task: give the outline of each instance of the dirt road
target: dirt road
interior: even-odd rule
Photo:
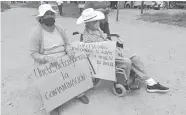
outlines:
[[[114,33],[118,33],[125,41],[125,47],[130,49],[133,52],[140,56],[147,68],[148,73],[156,80],[170,87],[170,92],[166,94],[150,94],[146,92],[144,86],[139,90],[128,93],[126,97],[119,98],[112,93],[112,83],[108,81],[101,81],[101,83],[92,90],[87,92],[87,94],[90,100],[90,104],[85,105],[74,99],[61,106],[61,115],[102,115],[106,114],[109,115],[122,115],[126,114],[131,115],[182,115],[186,114],[186,60],[186,29],[173,26],[159,24],[157,23],[150,23],[134,20],[139,16],[135,15],[141,12],[140,11],[132,10],[121,10],[120,15],[119,22],[116,22],[116,12],[112,12],[109,17],[111,32]],[[38,91],[34,84],[34,79],[31,74],[31,70],[33,62],[29,55],[28,47],[29,45],[29,37],[37,23],[35,19],[36,9],[15,8],[8,11],[1,13],[2,21],[1,31],[2,35],[1,41],[2,49],[2,74],[1,81],[2,79],[1,89],[2,98],[1,102],[2,106],[2,115],[46,115],[45,109],[43,109],[42,101]],[[75,41],[79,40],[79,36],[72,36],[72,32],[77,31],[83,31],[83,25],[77,26],[76,23],[76,19],[72,18],[62,18],[57,15],[57,23],[67,29],[67,33],[71,41]]]

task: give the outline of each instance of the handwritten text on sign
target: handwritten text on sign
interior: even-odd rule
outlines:
[[[39,90],[43,100],[45,108],[46,108],[47,112],[48,112],[63,104],[64,103],[80,94],[93,87],[93,85],[88,61],[86,55],[82,54],[80,55],[76,55],[74,60],[69,60],[69,58],[68,57],[64,57],[58,61],[58,65],[55,67],[50,67],[49,64],[45,64],[44,66],[40,66],[34,69],[34,70],[36,77],[39,77],[36,84],[37,84]]]
[[[73,50],[77,52],[83,52],[89,55],[91,63],[93,66],[93,68],[95,71],[96,72],[95,77],[103,79],[115,81],[115,58],[116,42],[114,41],[108,41],[110,42],[105,41],[105,42],[87,43],[75,43],[71,46],[73,46]]]

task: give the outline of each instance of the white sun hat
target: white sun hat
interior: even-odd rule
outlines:
[[[38,10],[39,14],[38,13],[37,17],[41,17],[45,15],[44,14],[48,11],[51,11],[55,13],[57,13],[51,6],[50,4],[43,4],[41,5],[40,5]]]
[[[89,9],[85,9],[82,13],[81,15],[77,20],[77,24],[80,24],[93,21],[105,19],[105,15],[101,12],[100,11],[96,11],[92,8],[87,8]]]

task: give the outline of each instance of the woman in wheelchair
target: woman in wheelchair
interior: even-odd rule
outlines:
[[[134,73],[143,80],[145,81],[146,85],[147,92],[166,92],[170,89],[169,88],[161,85],[152,78],[147,75],[145,71],[144,66],[140,59],[136,56],[128,57],[123,55],[123,51],[121,51],[122,45],[119,43],[117,43],[117,47],[118,46],[121,48],[117,48],[116,63],[117,67],[123,69],[124,69],[128,79],[129,79],[133,72]],[[81,36],[81,40],[86,43],[108,41],[107,37],[110,36],[106,34],[100,29],[99,22],[99,21],[105,18],[104,14],[101,12],[93,10],[95,9],[89,8],[85,10],[84,10],[79,18],[78,17],[77,24],[80,24],[85,23],[85,29]],[[122,59],[117,60],[118,55],[122,56]]]

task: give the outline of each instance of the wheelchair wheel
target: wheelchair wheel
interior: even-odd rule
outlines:
[[[113,90],[115,95],[116,95],[120,97],[121,97],[125,96],[127,91],[126,90],[124,86],[120,84],[114,84]]]
[[[96,85],[99,81],[99,79],[97,78],[93,78],[92,80],[94,85]]]

